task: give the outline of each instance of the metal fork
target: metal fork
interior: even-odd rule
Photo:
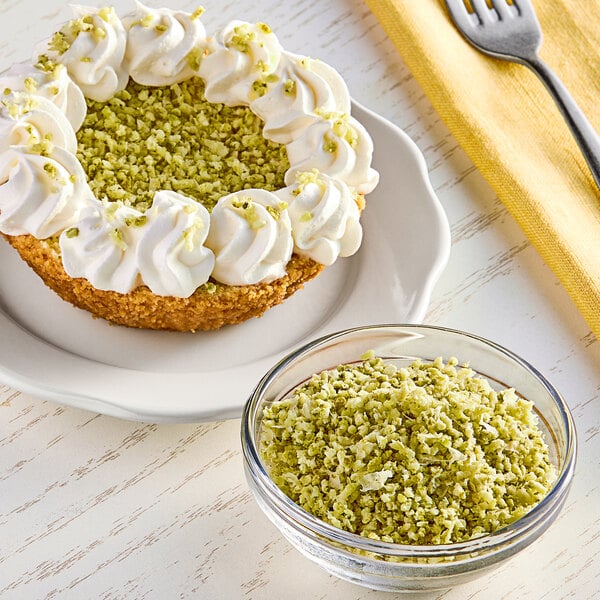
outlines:
[[[600,141],[596,132],[564,85],[557,76],[537,55],[542,42],[542,32],[530,0],[512,0],[511,5],[505,0],[490,0],[491,8],[485,0],[445,0],[451,16],[457,28],[474,47],[491,56],[527,66],[538,76],[551,94],[567,123],[585,158],[597,185],[600,187]],[[467,5],[466,1],[470,3],[471,11]]]

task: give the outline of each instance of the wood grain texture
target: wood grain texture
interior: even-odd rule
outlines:
[[[256,506],[243,477],[238,420],[196,425],[155,425],[123,421],[42,401],[0,384],[0,599],[46,598],[157,599],[177,598],[279,600],[302,598],[358,600],[388,599],[389,595],[360,588],[327,575],[289,546]],[[501,343],[530,361],[559,388],[573,412],[579,435],[579,456],[573,490],[558,521],[541,540],[495,572],[464,587],[428,596],[433,600],[589,600],[600,597],[600,348],[568,297],[439,119],[373,16],[360,0],[258,0],[207,0],[205,19],[209,32],[233,18],[268,21],[287,49],[324,59],[344,74],[354,98],[398,124],[415,140],[426,158],[431,178],[452,226],[453,246],[449,264],[434,291],[426,322],[468,330]],[[0,0],[0,70],[29,57],[33,43],[47,37],[70,13],[63,1]],[[166,0],[147,3],[194,10],[196,2]],[[132,2],[116,2],[120,14],[130,10]]]

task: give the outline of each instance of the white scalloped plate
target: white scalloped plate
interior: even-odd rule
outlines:
[[[355,103],[352,112],[365,126],[375,141],[374,166],[381,175],[379,187],[369,196],[363,216],[364,242],[356,256],[338,261],[283,304],[268,311],[263,317],[213,332],[185,333],[143,331],[113,326],[63,302],[41,282],[3,239],[0,243],[0,379],[8,385],[29,394],[63,404],[128,419],[150,422],[193,422],[238,417],[249,394],[262,375],[283,356],[311,338],[348,327],[380,323],[417,323],[424,317],[432,289],[447,261],[451,244],[447,219],[430,184],[424,158],[412,140],[394,125]]]

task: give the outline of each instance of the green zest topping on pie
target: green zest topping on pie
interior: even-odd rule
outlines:
[[[203,94],[204,85],[199,78],[165,87],[146,87],[131,81],[127,87],[105,103],[87,100],[88,114],[77,135],[79,145],[77,155],[87,174],[90,186],[97,198],[123,202],[142,211],[149,207],[157,190],[172,190],[197,200],[210,210],[222,196],[245,189],[256,188],[274,191],[284,186],[284,175],[289,166],[284,146],[266,140],[262,134],[262,121],[246,107],[231,107],[206,101]]]

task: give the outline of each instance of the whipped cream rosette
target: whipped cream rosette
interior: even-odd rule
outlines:
[[[84,277],[99,289],[128,293],[143,282],[155,294],[163,296],[172,295],[186,297],[208,280],[214,266],[214,254],[202,244],[207,236],[209,225],[209,213],[203,206],[179,194],[169,191],[158,191],[150,208],[143,212],[119,203],[104,204],[94,200],[76,226],[64,231],[60,237],[60,244],[65,270],[70,277]]]
[[[54,34],[48,45],[47,55],[53,60],[65,65],[73,81],[79,86],[86,97],[100,101],[107,100],[126,86],[129,76],[123,64],[127,40],[127,33],[121,21],[112,8],[97,8],[72,5],[75,18]]]
[[[206,31],[200,19],[201,11],[189,13],[167,9],[150,9],[136,1],[137,9],[134,15],[123,20],[127,31],[127,46],[125,58],[125,67],[131,77],[139,83],[150,86],[159,86],[168,85],[185,80],[195,75],[199,67],[203,48],[206,44]]]
[[[141,223],[139,227],[141,234],[138,244],[139,266],[141,279],[156,294],[163,296],[174,295],[187,298],[201,285],[207,282],[213,270],[215,259],[213,252],[204,245],[210,226],[210,217],[208,211],[200,204],[180,194],[170,191],[158,191],[155,196],[152,206],[147,212],[147,223]]]
[[[276,80],[266,88],[265,93],[252,101],[249,108],[265,121],[263,135],[276,142],[288,145],[293,141],[312,124],[323,119],[316,113],[324,111],[350,112],[350,97],[344,80],[332,67],[320,61],[284,52],[276,74]]]
[[[92,195],[86,182],[84,171],[74,155],[63,148],[55,147],[45,144],[39,148],[26,146],[13,146],[0,154],[0,231],[8,235],[15,236],[26,234],[42,239],[55,235],[78,222],[81,210],[91,201]]]
[[[7,149],[11,146],[29,146],[43,142],[44,140],[51,141],[52,145],[61,147],[73,154],[77,151],[77,142],[74,129],[64,113],[54,104],[43,96],[36,96],[23,92],[11,92],[10,94],[6,94],[0,102],[0,152]]]
[[[362,240],[362,228],[359,222],[360,213],[356,199],[356,194],[345,184],[315,170],[311,172],[302,172],[296,173],[294,184],[277,192],[277,196],[289,205],[289,212],[292,225],[295,251],[303,254],[324,265],[331,265],[340,257],[350,256],[357,251]]]
[[[207,49],[207,54],[202,61],[199,73],[206,83],[205,95],[209,102],[219,102],[229,105],[248,104],[252,96],[257,97],[266,91],[268,84],[277,81],[278,77],[275,73],[281,59],[283,50],[276,36],[265,23],[252,24],[241,21],[234,21],[227,25],[210,40]]]
[[[137,229],[134,224],[143,216],[133,208],[114,203],[109,207],[94,199],[82,212],[81,218],[76,225],[63,231],[60,237],[60,249],[65,272],[73,278],[84,277],[98,290],[111,290],[121,293],[128,293],[139,284],[139,270],[136,259],[136,253],[131,251],[137,244]]]
[[[290,182],[297,172],[315,169],[342,181],[356,189],[360,194],[366,194],[372,191],[378,182],[378,174],[371,166],[373,146],[370,136],[361,123],[346,113],[319,111],[323,118],[314,122],[295,139],[287,145],[288,156],[292,167],[286,176],[286,183]]]
[[[34,96],[40,96],[49,100],[66,116],[74,130],[79,129],[86,115],[86,104],[84,95],[80,87],[69,77],[66,67],[61,64],[51,64],[42,60],[34,65],[20,64],[13,65],[0,79],[0,91],[9,90],[13,93],[18,92],[26,92]]]
[[[364,195],[376,187],[378,176],[371,166],[373,144],[365,128],[351,116],[350,94],[341,76],[324,62],[284,51],[267,24],[233,21],[209,37],[201,20],[202,8],[192,12],[147,7],[136,1],[134,11],[120,19],[112,8],[73,7],[74,18],[58,30],[35,56],[31,65],[17,65],[0,77],[0,231],[7,236],[29,235],[41,240],[57,236],[56,253],[68,278],[87,281],[94,289],[128,295],[147,287],[156,297],[190,298],[200,289],[212,291],[213,284],[232,287],[262,286],[285,279],[291,266],[312,261],[326,266],[357,251],[363,238],[359,219]],[[199,93],[223,122],[216,130],[195,101]],[[208,195],[228,180],[227,171],[235,173],[236,186],[216,198]],[[278,147],[285,150],[279,176],[269,167]],[[297,276],[283,298],[302,284]],[[259,131],[253,129],[249,115],[263,123]],[[177,105],[160,105],[177,97]]]
[[[271,281],[284,276],[286,266],[291,257],[293,247],[290,218],[287,212],[287,204],[268,191],[255,189],[249,189],[221,198],[213,210],[211,228],[206,244],[214,251],[216,259],[213,276],[218,280],[229,285],[245,285]]]

